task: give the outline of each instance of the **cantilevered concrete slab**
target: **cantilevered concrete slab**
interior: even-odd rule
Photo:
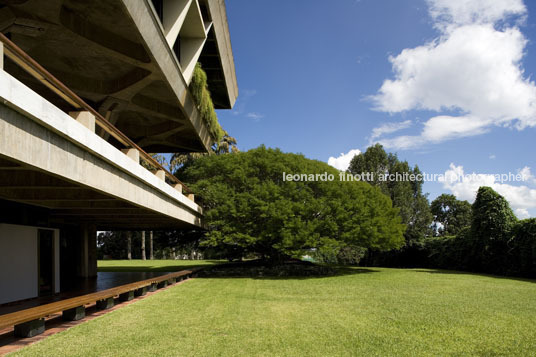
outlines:
[[[222,0],[100,0],[83,1],[73,0],[0,0],[0,30],[40,64],[76,93],[147,152],[174,152],[207,151],[212,142],[206,126],[200,117],[188,88],[195,62],[200,61],[206,69],[210,88],[217,108],[231,108],[237,96],[236,80],[224,4]],[[7,59],[4,69],[23,82],[67,113],[73,109],[17,65]],[[114,139],[100,132],[102,137],[114,144]]]
[[[80,224],[91,224],[97,229],[146,229],[192,227],[201,227],[202,209],[195,203],[96,134],[4,71],[0,71],[0,199],[17,202],[42,210],[38,215],[47,221],[47,225]]]

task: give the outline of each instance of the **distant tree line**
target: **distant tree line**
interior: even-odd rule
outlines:
[[[506,199],[489,187],[480,187],[477,194],[476,199],[471,208],[472,214],[470,224],[460,229],[455,235],[444,235],[425,239],[421,247],[416,250],[414,266],[459,270],[505,275],[529,277],[536,277],[536,219],[518,220],[513,213]]]
[[[199,230],[173,230],[171,231],[111,231],[99,232],[97,239],[97,249],[98,259],[192,259],[207,258],[206,253],[211,257],[219,257],[215,253],[199,247],[201,237],[203,236],[204,232]],[[151,246],[150,241],[152,235],[153,254],[151,258]]]
[[[214,148],[215,155],[174,155],[169,166],[175,168],[175,174],[201,198],[208,230],[154,232],[154,255],[156,259],[199,256],[230,259],[257,258],[276,261],[288,258],[309,257],[319,262],[375,266],[438,268],[530,277],[536,277],[536,219],[518,221],[505,199],[488,187],[481,187],[473,204],[457,199],[454,195],[442,194],[430,203],[422,190],[423,181],[395,180],[380,180],[381,175],[398,174],[417,175],[421,173],[417,165],[413,167],[379,145],[372,146],[351,160],[348,172],[353,175],[369,172],[375,173],[368,182],[339,181],[339,172],[323,162],[307,159],[302,155],[284,153],[277,149],[259,148],[240,153],[236,148],[236,140],[226,135]],[[128,232],[104,232],[99,237],[99,253],[101,258],[107,255],[116,259],[128,259]],[[336,178],[332,181],[285,181],[282,174],[331,174]],[[142,258],[142,237],[140,232],[131,232],[131,258]]]
[[[421,193],[422,182],[392,181],[385,182],[375,180],[369,183],[382,189],[383,193],[390,196],[395,207],[399,207],[402,220],[406,225],[405,244],[402,248],[384,252],[368,249],[359,264],[377,266],[438,268],[530,277],[536,277],[536,219],[517,220],[506,199],[489,187],[480,187],[474,203],[458,200],[454,195],[442,194],[429,204],[427,198]],[[404,172],[416,174],[420,172],[416,165],[413,169],[405,162],[400,162],[394,154],[387,154],[380,144],[368,148],[366,152],[356,155],[351,162],[349,172],[356,175],[362,172],[387,173]]]

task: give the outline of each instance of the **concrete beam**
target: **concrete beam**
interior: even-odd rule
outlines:
[[[134,148],[128,148],[126,149],[121,149],[121,151],[125,154],[131,159],[135,162],[139,164],[140,160],[140,151]]]
[[[160,68],[167,83],[174,83],[171,87],[182,108],[185,117],[189,119],[199,139],[203,143],[205,151],[210,151],[212,140],[208,128],[201,118],[192,95],[188,92],[188,85],[183,74],[183,71],[167,41],[164,33],[159,24],[159,20],[150,7],[149,2],[145,1],[131,0],[121,0],[126,10],[139,31],[140,37],[146,44],[148,49],[154,57],[154,61]]]
[[[191,6],[192,0],[164,0],[163,5],[164,9],[163,14],[163,23],[164,33],[167,41],[170,47],[172,48],[179,34],[181,28],[186,17],[188,9]]]
[[[75,112],[73,111],[68,114],[72,117],[77,121],[93,132],[95,132],[95,116],[88,111],[79,111]]]
[[[182,74],[184,78],[188,85],[190,84],[196,64],[199,58],[203,48],[206,38],[186,38],[181,40],[181,57],[179,60],[181,64],[182,70]]]
[[[225,87],[229,100],[229,109],[233,107],[238,95],[238,90],[234,59],[232,50],[225,2],[222,0],[208,0],[207,2],[213,25],[219,56],[222,62],[223,73],[225,80]]]
[[[35,200],[44,201],[51,201],[51,202],[64,200],[81,201],[114,201],[114,197],[105,196],[98,192],[91,191],[90,189],[82,187],[62,187],[61,189],[53,190],[45,188],[39,188],[35,187],[31,189],[21,190],[14,187],[2,187],[0,190],[0,194],[4,197],[9,199],[27,201]]]
[[[178,183],[176,184],[174,184],[173,186],[179,193],[183,193],[182,192],[183,187],[182,184]]]

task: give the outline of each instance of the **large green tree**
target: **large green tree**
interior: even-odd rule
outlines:
[[[472,207],[473,211],[473,218],[471,227],[473,236],[479,239],[489,241],[502,241],[507,240],[510,235],[512,229],[517,220],[507,200],[490,187],[483,186],[478,189],[477,195]]]
[[[298,257],[312,250],[323,251],[336,251],[346,246],[370,247],[381,250],[397,248],[403,245],[404,226],[401,222],[397,209],[392,207],[390,199],[377,188],[362,182],[340,182],[338,172],[323,162],[307,159],[302,155],[284,153],[277,149],[268,149],[262,146],[256,149],[231,155],[212,155],[199,158],[178,171],[179,177],[191,187],[203,200],[208,231],[204,244],[225,251],[230,258],[239,258],[249,253],[275,260],[285,257]],[[320,174],[333,175],[333,180],[289,181],[283,174]]]
[[[437,236],[453,236],[458,234],[463,229],[471,225],[472,213],[471,204],[464,200],[458,200],[453,194],[442,194],[435,199],[431,204],[431,211],[434,216],[434,223],[436,227]]]
[[[365,152],[355,156],[351,161],[348,171],[354,175],[369,174],[364,177],[372,185],[380,188],[382,192],[390,197],[394,206],[400,208],[400,214],[403,223],[407,225],[407,229],[405,235],[406,242],[411,245],[412,243],[420,241],[431,234],[431,225],[433,217],[431,212],[429,203],[426,195],[422,193],[423,180],[411,180],[411,175],[417,178],[422,174],[418,166],[412,167],[405,161],[400,161],[396,154],[386,153],[381,144],[377,144],[368,148]],[[392,178],[396,178],[397,173],[400,179],[385,179],[390,174]]]
[[[472,206],[473,216],[470,235],[473,244],[473,248],[471,254],[472,263],[469,268],[489,272],[501,272],[507,261],[508,241],[510,240],[514,226],[517,220],[507,200],[490,187],[483,186],[479,188],[475,201]]]

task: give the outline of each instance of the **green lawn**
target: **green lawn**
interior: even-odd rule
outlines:
[[[217,279],[200,278],[192,280],[60,333],[19,351],[16,355],[43,356],[103,356],[136,355],[259,356],[349,356],[463,356],[467,355],[488,356],[520,355],[533,356],[536,350],[536,286],[535,282],[441,271],[374,268],[355,270],[342,276],[304,279],[251,279],[247,278]]]
[[[131,271],[139,272],[173,272],[199,266],[205,266],[224,262],[225,261],[209,260],[134,260],[98,260],[98,272],[133,272]]]

